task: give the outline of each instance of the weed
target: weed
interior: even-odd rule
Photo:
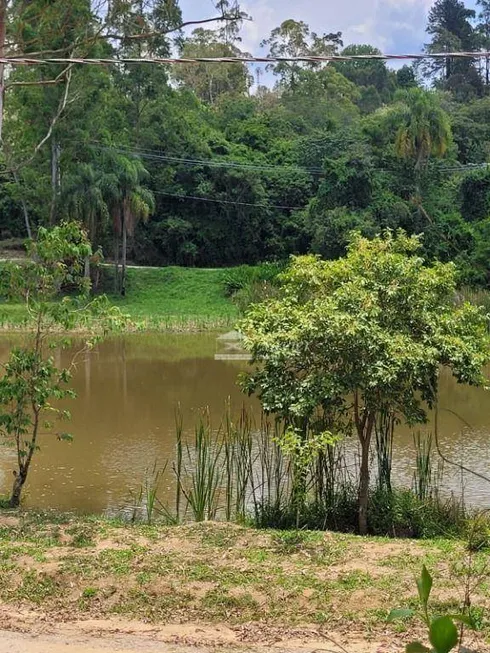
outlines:
[[[337,584],[341,589],[351,591],[358,589],[367,587],[373,584],[373,578],[367,573],[359,571],[353,571],[339,577],[337,581]]]
[[[254,599],[250,593],[245,593],[238,595],[232,595],[226,590],[220,588],[208,591],[201,602],[202,607],[210,611],[214,618],[224,617],[229,619],[232,615],[240,621],[246,621],[257,618],[257,613],[260,607],[258,602]]]
[[[308,535],[301,531],[284,531],[286,532],[281,532],[274,535],[273,540],[276,546],[276,550],[280,553],[287,554],[295,552],[303,548],[308,539]]]
[[[83,590],[82,595],[82,597],[86,599],[88,598],[92,598],[96,596],[98,592],[97,588],[93,587],[87,587]]]
[[[67,534],[71,536],[71,541],[70,539],[69,545],[76,548],[90,547],[94,546],[94,530],[90,525],[86,524],[77,524],[67,529]]]
[[[48,598],[56,596],[60,596],[61,588],[54,579],[35,571],[28,571],[24,574],[19,586],[13,590],[12,598],[31,602],[36,604],[40,604]]]

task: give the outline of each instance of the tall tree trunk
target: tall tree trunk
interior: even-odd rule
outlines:
[[[118,293],[120,288],[119,281],[119,237],[116,232],[114,235],[114,293]]]
[[[375,413],[369,412],[366,407],[362,408],[359,403],[359,394],[357,390],[354,395],[354,417],[356,429],[361,448],[361,460],[358,493],[358,530],[361,535],[366,535],[368,527],[368,515],[369,485],[370,477],[369,462],[370,444],[375,422]]]
[[[50,214],[50,224],[53,225],[55,221],[55,216],[60,188],[60,169],[59,165],[60,153],[60,147],[54,138],[52,138],[51,145],[51,178],[52,192]]]
[[[14,482],[12,492],[9,503],[9,508],[17,508],[20,506],[20,502],[22,490],[26,479],[26,475],[22,473],[18,473],[15,475]]]
[[[24,197],[21,193],[21,203],[23,211],[26,230],[28,238],[32,240],[32,232],[27,205],[25,201]],[[17,173],[14,169],[13,174],[14,180],[18,186],[19,184],[19,178]]]
[[[7,0],[0,0],[0,57],[5,57],[5,52],[6,29],[7,9]],[[0,146],[3,140],[3,128],[4,106],[5,80],[5,64],[1,63],[0,66]]]
[[[120,290],[122,296],[125,296],[126,290],[126,272],[127,250],[127,222],[125,214],[123,218],[122,233],[122,258],[121,281],[121,286]]]
[[[370,438],[364,438],[361,441],[361,459],[359,485],[358,500],[358,527],[360,535],[366,535],[368,528],[368,513],[369,491],[369,479],[370,481],[369,466]]]

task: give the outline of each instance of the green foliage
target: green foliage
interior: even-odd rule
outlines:
[[[368,505],[368,533],[373,536],[426,539],[445,537],[462,537],[467,529],[464,512],[459,505],[451,501],[442,501],[437,498],[420,501],[411,490],[394,488],[390,491],[375,489],[369,490]],[[358,490],[354,485],[339,483],[334,492],[323,502],[307,499],[301,509],[299,520],[297,508],[292,500],[279,504],[265,500],[259,505],[253,523],[260,528],[296,529],[329,530],[351,533],[356,532],[358,528],[357,510],[358,504]]]
[[[52,229],[39,228],[38,240],[28,243],[29,260],[21,264],[9,264],[7,274],[2,278],[6,286],[4,293],[10,297],[23,299],[34,332],[26,344],[11,351],[8,361],[2,365],[3,373],[0,379],[0,434],[16,451],[16,468],[14,472],[14,482],[10,503],[11,507],[18,507],[34,454],[39,448],[39,437],[46,432],[54,432],[60,441],[70,441],[72,435],[55,426],[71,418],[68,411],[58,407],[58,401],[76,397],[70,386],[71,367],[60,368],[55,364],[54,350],[63,348],[67,342],[51,334],[77,328],[86,328],[89,324],[93,335],[86,339],[79,353],[90,350],[98,337],[124,324],[123,314],[109,306],[105,297],[89,298],[90,280],[85,273],[86,261],[91,257],[91,248],[85,231],[76,223],[64,222]]]
[[[251,307],[240,326],[256,367],[243,381],[244,390],[258,395],[266,412],[277,414],[306,437],[309,430],[318,433],[328,430],[335,435],[345,435],[354,427],[362,452],[359,486],[359,530],[366,533],[369,478],[369,448],[377,416],[382,412],[411,425],[426,421],[426,409],[436,401],[440,366],[447,366],[458,381],[478,385],[484,384],[483,367],[488,360],[486,317],[482,310],[468,304],[454,305],[456,274],[454,265],[437,263],[427,266],[420,254],[420,238],[388,232],[370,241],[354,233],[345,258],[326,262],[312,256],[295,258],[284,275],[280,293],[276,298]]]
[[[438,616],[429,614],[429,600],[433,584],[433,580],[425,565],[423,565],[421,576],[416,580],[421,611],[421,617],[428,630],[428,638],[432,647],[428,648],[419,642],[412,642],[406,646],[406,653],[448,653],[457,647],[461,650],[464,629],[459,632],[455,622],[474,628],[472,617],[464,614]],[[390,613],[387,621],[392,621],[411,617],[415,614],[413,610],[403,609],[394,609]]]
[[[225,272],[223,282],[226,296],[232,296],[237,292],[257,282],[275,283],[278,279],[278,275],[285,269],[285,264],[279,263],[263,263],[256,266],[252,266],[244,265],[233,268]]]
[[[413,160],[416,168],[420,169],[426,166],[430,156],[443,157],[448,149],[451,142],[451,130],[449,118],[439,105],[435,94],[416,88],[412,88],[404,91],[399,91],[396,97],[400,104],[398,118],[399,127],[396,135],[395,150],[399,156]]]
[[[214,268],[286,259],[290,254],[318,253],[332,259],[343,255],[352,228],[371,238],[386,228],[403,228],[410,234],[425,232],[424,251],[427,257],[456,262],[466,283],[488,285],[489,269],[485,174],[471,168],[488,162],[490,136],[489,61],[477,66],[473,60],[447,57],[394,72],[381,60],[336,61],[327,67],[317,62],[278,62],[272,66],[278,82],[275,88],[266,88],[258,70],[256,93],[248,94],[252,79],[243,62],[214,65],[204,62],[173,67],[143,66],[100,67],[78,66],[65,70],[60,64],[16,67],[11,71],[5,101],[3,161],[4,173],[0,186],[0,239],[21,238],[64,219],[82,221],[94,250],[116,259],[115,286],[124,296],[127,261],[152,266],[182,265]],[[7,53],[62,52],[68,56],[167,56],[176,49],[184,56],[241,56],[240,30],[246,17],[238,7],[218,3],[228,19],[182,36],[176,29],[185,18],[177,2],[117,2],[108,13],[91,12],[84,0],[76,0],[71,7],[58,0],[46,8],[41,0],[7,5]],[[486,48],[490,42],[489,11],[483,0],[477,13],[459,0],[437,0],[428,15],[429,52]],[[301,20],[285,20],[263,41],[269,55],[300,57],[339,53],[364,56],[380,52],[370,44],[344,44],[341,32],[318,34]],[[261,289],[256,283],[238,298],[241,308],[260,297]],[[419,73],[427,75],[434,89],[428,90],[417,83]]]

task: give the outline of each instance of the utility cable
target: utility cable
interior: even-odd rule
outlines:
[[[281,57],[263,57],[248,55],[229,57],[184,57],[176,58],[148,57],[130,58],[126,57],[118,58],[87,58],[83,57],[73,58],[54,57],[48,58],[29,57],[24,55],[0,57],[0,64],[13,65],[13,66],[24,65],[65,64],[69,63],[87,65],[150,64],[200,64],[261,63],[265,64],[278,63],[306,63],[315,64],[350,61],[428,60],[438,60],[467,58],[472,59],[490,59],[490,51],[479,51],[475,52],[463,51],[461,52],[434,53],[388,54],[344,55]]]
[[[152,191],[153,194],[166,196],[186,200],[192,200],[215,203],[253,207],[287,210],[300,210],[305,208],[305,206],[295,206],[275,205],[260,203],[253,203],[229,200],[223,200],[206,197],[171,193],[160,191]]]

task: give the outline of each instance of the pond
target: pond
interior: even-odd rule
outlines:
[[[244,397],[237,384],[237,375],[248,366],[244,360],[216,360],[217,334],[150,335],[146,334],[105,341],[77,365],[73,381],[79,398],[68,403],[73,417],[68,427],[75,437],[72,443],[58,442],[53,434],[41,437],[41,450],[36,454],[25,494],[25,506],[83,513],[110,513],[120,510],[131,501],[131,496],[143,483],[147,471],[173,460],[175,449],[175,412],[180,405],[186,433],[192,433],[201,408],[208,406],[213,426],[218,427],[228,399],[237,412],[244,403],[258,416],[260,412],[258,402]],[[449,458],[483,474],[490,475],[490,395],[484,390],[459,385],[446,373],[441,380],[439,428],[442,449]],[[454,492],[459,496],[463,490],[467,504],[490,507],[490,484],[446,465],[443,482],[445,492]],[[394,477],[398,482],[411,485],[415,458],[412,432],[405,428],[398,428],[394,449]],[[12,449],[3,446],[0,450],[0,493],[10,492],[14,457]],[[14,341],[5,335],[0,341],[0,360],[5,360]],[[173,477],[168,466],[161,493],[173,492]],[[71,355],[66,351],[59,362],[66,365]],[[353,453],[356,442],[350,441],[345,446]]]

